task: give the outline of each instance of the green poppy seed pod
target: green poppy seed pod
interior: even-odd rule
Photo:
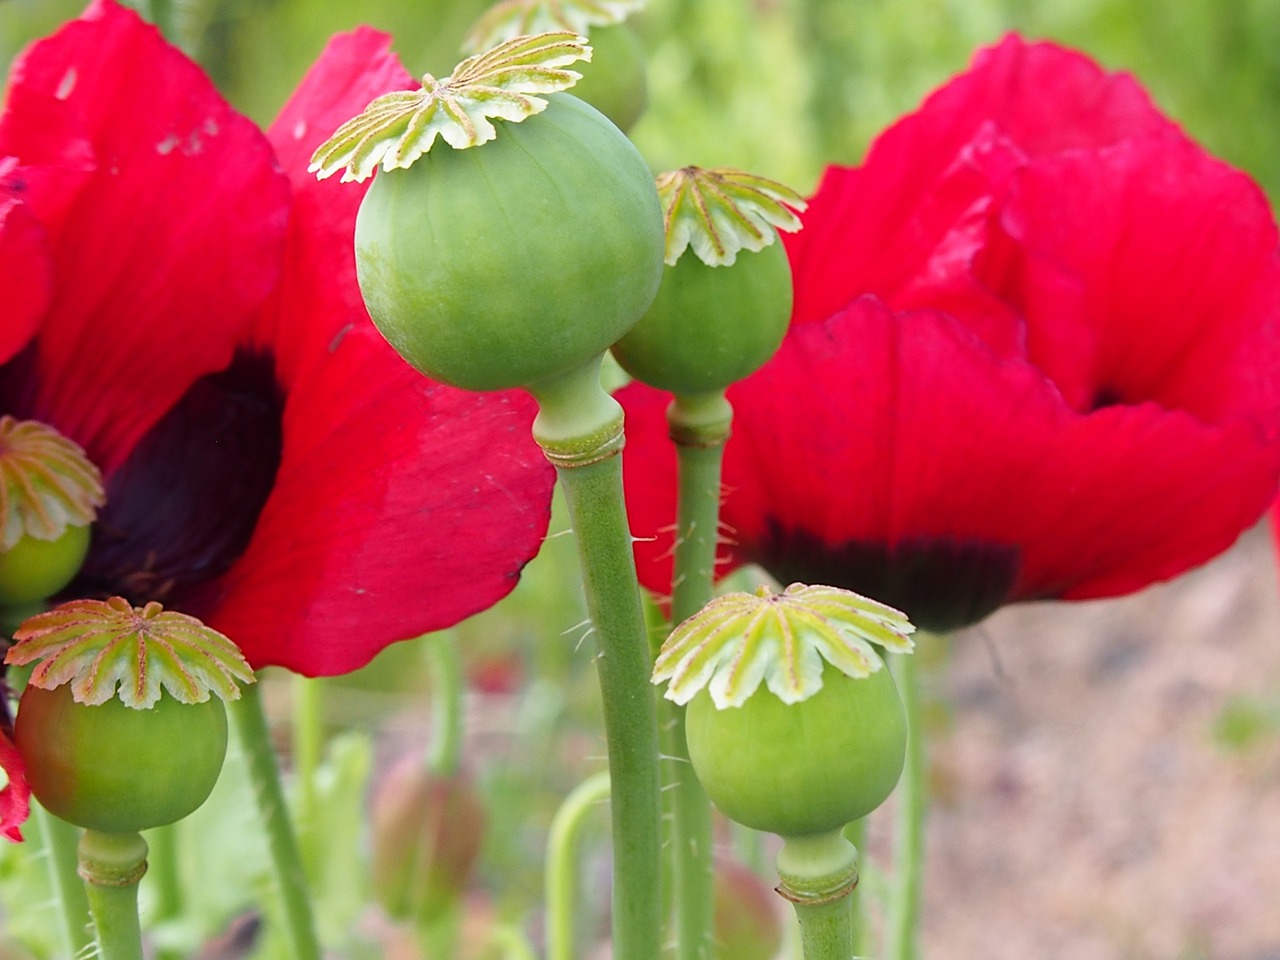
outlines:
[[[27,779],[34,795],[53,814],[77,826],[109,833],[130,833],[165,825],[186,817],[207,799],[221,771],[227,747],[227,720],[223,701],[214,696],[201,703],[185,703],[164,695],[147,709],[132,708],[116,698],[94,706],[75,701],[69,683],[49,690],[29,685],[22,695],[15,724],[15,744],[24,761]]]
[[[777,908],[779,901],[772,888],[760,876],[737,860],[717,856],[714,866],[713,960],[771,960],[781,951],[783,938],[782,922]]]
[[[373,796],[371,814],[373,846],[371,871],[375,896],[390,916],[398,920],[430,921],[442,915],[463,893],[481,848],[486,823],[483,805],[469,778],[463,774],[447,776],[430,771],[420,756],[406,756],[390,770]]]
[[[666,270],[656,300],[637,325],[611,348],[615,359],[633,378],[676,394],[700,394],[724,389],[761,367],[779,347],[787,328],[792,306],[792,283],[789,263],[783,246],[775,243],[757,252],[741,252],[731,266],[711,266],[688,254]]]
[[[804,208],[802,198],[780,183],[727,168],[707,169],[688,167],[659,175],[656,185],[664,210],[667,267],[656,299],[635,327],[612,347],[613,356],[631,376],[652,386],[683,396],[719,392],[760,368],[779,347],[788,326],[794,297],[789,261],[774,229],[796,229],[800,222],[791,208]]]
[[[574,95],[592,105],[607,117],[622,131],[628,131],[644,113],[648,102],[647,59],[641,39],[630,25],[626,22],[592,28],[589,37],[594,52],[592,62],[582,68],[583,78],[574,86]]]
[[[882,668],[864,677],[850,677],[826,664],[821,689],[806,699],[788,705],[762,686],[739,707],[717,708],[707,691],[701,691],[690,701],[686,721],[689,752],[695,771],[713,802],[726,816],[746,826],[784,836],[799,836],[831,832],[870,813],[890,795],[899,778],[904,764],[907,729],[905,713],[889,670]]]
[[[554,94],[544,111],[518,124],[504,123],[498,137],[476,148],[434,150],[419,157],[410,168],[379,173],[359,209],[355,237],[358,280],[370,314],[383,335],[409,363],[432,378],[470,390],[492,390],[541,383],[583,366],[628,331],[654,299],[662,272],[662,216],[654,184],[642,158],[627,138],[600,112],[570,94]]]
[[[29,535],[21,537],[11,548],[0,552],[0,606],[24,606],[36,603],[54,595],[71,581],[79,571],[87,554],[90,542],[90,528],[86,526],[67,526],[59,536],[52,540],[38,539]]]

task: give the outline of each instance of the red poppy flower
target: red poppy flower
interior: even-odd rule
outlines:
[[[860,168],[830,167],[788,247],[797,290],[791,327],[779,353],[766,367],[728,392],[736,415],[725,462],[723,567],[756,561],[781,580],[836,583],[901,607],[925,628],[945,631],[976,622],[1004,603],[1044,598],[1078,599],[1122,594],[1184,571],[1223,550],[1263,513],[1280,477],[1280,271],[1275,224],[1264,196],[1247,177],[1210,157],[1162,116],[1130,76],[1106,73],[1078,53],[1011,37],[978,55],[969,71],[944,86],[876,141]],[[619,394],[627,410],[626,482],[643,581],[661,593],[670,585],[675,468],[663,418],[666,396],[634,384]]]
[[[364,29],[332,41],[266,135],[224,103],[203,73],[134,14],[108,0],[99,0],[80,18],[25,53],[15,65],[0,130],[0,277],[8,312],[0,337],[0,412],[47,423],[78,442],[104,471],[108,502],[95,524],[90,555],[67,595],[119,594],[137,602],[152,599],[199,617],[234,638],[256,668],[275,663],[312,676],[354,670],[391,642],[450,625],[508,594],[545,535],[553,474],[530,437],[533,401],[516,394],[475,395],[429,382],[406,366],[368,322],[355,282],[352,237],[360,187],[318,182],[305,171],[313,147],[376,95],[413,84],[380,34]]]

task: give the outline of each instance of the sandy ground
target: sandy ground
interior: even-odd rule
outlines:
[[[937,693],[931,761],[933,790],[923,943],[928,960],[1200,960],[1280,960],[1280,598],[1269,530],[1259,526],[1213,565],[1120,601],[1025,606],[1001,611],[979,628],[955,638],[947,666],[933,677]],[[1258,720],[1256,734],[1232,749],[1218,733],[1225,712],[1241,706]]]

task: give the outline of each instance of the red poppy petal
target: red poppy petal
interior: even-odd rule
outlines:
[[[521,567],[538,551],[547,527],[553,473],[531,438],[533,401],[518,394],[474,394],[434,384],[409,369],[370,326],[348,331],[290,392],[284,415],[285,450],[274,490],[263,511],[248,550],[218,586],[221,596],[209,620],[239,643],[254,666],[282,665],[308,675],[332,675],[358,668],[391,642],[448,626],[492,604],[515,587]]]
[[[803,219],[803,230],[786,238],[796,288],[792,324],[821,321],[863,294],[873,294],[896,309],[940,309],[964,320],[1001,355],[1020,355],[1023,348],[1022,320],[976,278],[973,263],[983,254],[996,208],[994,199],[1022,158],[1016,147],[986,124],[951,157],[951,164],[929,171],[929,179],[920,179],[910,157],[883,149],[873,154],[877,164],[859,169],[829,168]]]
[[[805,216],[803,231],[786,239],[796,279],[796,322],[822,321],[860,294],[872,293],[897,309],[940,308],[969,323],[1003,355],[1019,344],[1013,319],[966,274],[969,261],[981,250],[986,217],[1004,182],[1024,157],[1107,143],[1153,131],[1173,133],[1175,128],[1159,114],[1136,82],[1126,74],[1107,74],[1082,55],[1050,44],[1029,44],[1012,35],[994,47],[979,52],[970,69],[928,97],[921,107],[876,138],[860,171],[829,171]]]
[[[8,777],[8,784],[0,790],[0,833],[13,841],[19,841],[23,839],[20,827],[28,818],[30,801],[30,789],[26,781],[23,761],[16,748],[4,733],[0,732],[0,767]]]
[[[1027,511],[1025,522],[1037,548],[1030,555],[1017,591],[1023,597],[1056,596],[1071,599],[1118,596],[1178,575],[1218,555],[1259,519],[1274,497],[1280,473],[1280,445],[1263,440],[1251,426],[1237,422],[1220,427],[1208,426],[1186,414],[1146,404],[1136,407],[1112,406],[1077,420],[1061,433],[1034,480],[1043,491],[1036,511]]]
[[[288,199],[287,183],[275,169],[267,139],[223,101],[197,66],[163,41],[156,30],[110,0],[97,0],[81,18],[28,50],[14,70],[13,87],[61,99],[96,153],[97,167],[60,224],[50,225],[56,277],[54,302],[41,327],[32,414],[52,422],[86,446],[98,463],[109,470],[199,375],[224,367],[255,309],[278,280]],[[28,98],[16,97],[4,120],[4,143],[21,158],[28,142],[48,148],[42,114],[19,110]]]
[[[1005,601],[1034,597],[1099,595],[1131,590],[1190,568],[1219,552],[1262,513],[1280,475],[1280,449],[1242,427],[1214,428],[1151,405],[1109,408],[1086,417],[1075,414],[1037,370],[1023,361],[1002,361],[954,319],[936,313],[896,314],[865,298],[828,322],[794,327],[774,361],[728,393],[735,409],[735,431],[726,451],[724,520],[740,541],[739,553],[778,570],[787,559],[768,554],[777,532],[801,531],[830,550],[829,579],[857,590],[866,584],[841,582],[837,558],[852,542],[892,548],[941,540],[1013,549],[1016,578],[1002,579]],[[642,433],[633,449],[629,491],[668,481],[665,470],[649,475],[652,440]],[[954,576],[985,591],[969,570],[955,569]],[[642,536],[669,519],[650,518]]]
[[[1027,308],[1030,318],[1030,358],[1048,372],[1076,405],[1087,407],[1100,403],[1155,401],[1163,407],[1187,410],[1209,423],[1241,414],[1280,432],[1280,261],[1277,257],[1277,232],[1266,197],[1248,177],[1211,157],[1189,141],[1165,138],[1134,140],[1092,153],[1075,153],[1034,163],[1019,175],[1004,220],[1011,234],[1078,283],[1085,297],[1075,321],[1094,345],[1090,356],[1061,354],[1062,318],[1047,321],[1039,308],[1057,309],[1059,292],[1034,286]]]
[[[23,203],[0,192],[0,290],[5,291],[4,322],[0,329],[0,365],[5,362],[21,349],[34,333],[38,319],[47,306],[51,291],[51,270],[43,229]]]
[[[322,182],[307,170],[313,150],[342,123],[359,113],[372,99],[391,90],[411,87],[416,83],[391,52],[389,36],[364,28],[333,38],[307,74],[267,134],[294,189],[294,211],[291,219],[285,273],[274,308],[265,311],[256,338],[271,343],[282,378],[291,382],[300,363],[327,348],[329,342],[347,323],[368,318],[355,281],[353,239],[355,215],[368,184],[340,183],[336,177]]]

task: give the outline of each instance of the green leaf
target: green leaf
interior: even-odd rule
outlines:
[[[129,707],[143,710],[154,705],[164,691],[183,703],[205,702],[212,693],[227,701],[240,697],[239,683],[254,683],[253,671],[237,647],[227,637],[186,614],[165,610],[155,601],[137,609],[121,597],[105,600],[74,600],[27,619],[14,634],[15,644],[4,657],[7,664],[38,664],[28,682],[48,690],[70,682],[74,700],[89,705],[101,704],[117,695]]]
[[[873,645],[904,654],[914,649],[909,636],[915,629],[901,612],[852,592],[829,586],[792,584],[780,595],[762,587],[755,593],[729,593],[709,603],[704,609],[675,628],[656,659],[653,683],[669,681],[666,698],[683,705],[705,687],[719,709],[740,706],[762,683],[785,704],[806,700],[822,688],[823,660],[851,678],[866,677],[884,666]]]
[[[409,167],[432,148],[438,136],[457,150],[477,146],[495,138],[496,129],[490,118],[519,122],[546,109],[547,101],[538,95],[569,89],[582,76],[575,71],[559,69],[566,64],[591,60],[591,49],[584,38],[569,32],[553,32],[514,38],[486,52],[463,60],[450,76],[441,81],[426,73],[420,90],[389,93],[372,101],[361,114],[345,123],[314,152],[309,169],[321,180],[345,168],[342,181],[364,181],[381,164],[384,171]]]

